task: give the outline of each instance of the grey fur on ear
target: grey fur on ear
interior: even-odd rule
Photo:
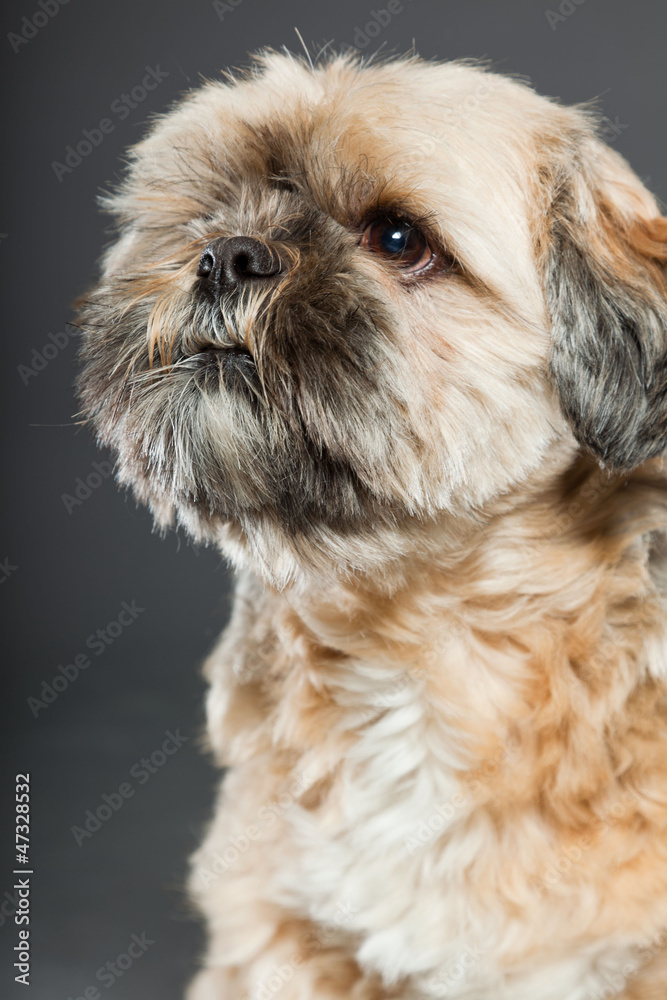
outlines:
[[[552,205],[551,247],[548,260],[546,289],[553,336],[550,371],[561,398],[561,404],[579,442],[605,465],[618,471],[630,469],[663,452],[667,444],[667,218],[631,219],[614,204],[614,183],[608,179],[604,192],[590,189],[590,182],[581,177],[562,186]],[[619,183],[620,198],[628,199],[627,175]],[[582,184],[589,188],[582,196]]]

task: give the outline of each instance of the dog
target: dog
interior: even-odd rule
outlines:
[[[100,280],[80,305],[82,414],[115,457],[118,480],[150,508],[160,529],[181,525],[197,542],[217,546],[237,570],[232,621],[206,663],[209,746],[227,770],[210,830],[192,862],[191,895],[208,922],[209,943],[189,1000],[428,1000],[439,997],[473,1000],[666,1000],[667,988],[667,644],[666,630],[667,220],[625,160],[602,141],[600,120],[589,106],[570,108],[538,95],[529,85],[470,62],[434,63],[412,56],[366,62],[346,52],[311,61],[268,50],[246,72],[201,86],[155,122],[132,152],[123,181],[102,203],[117,221],[117,235],[102,259]]]

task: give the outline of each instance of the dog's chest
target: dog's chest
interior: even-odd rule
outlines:
[[[461,779],[466,770],[460,732],[431,711],[419,677],[398,677],[388,685],[385,677],[369,699],[369,688],[347,696],[346,711],[355,724],[355,737],[336,764],[326,793],[314,809],[296,805],[286,816],[293,850],[276,875],[279,897],[314,920],[323,946],[352,941],[358,960],[389,982],[410,981],[410,998],[446,996],[479,1000],[578,1000],[581,983],[595,984],[592,965],[603,950],[557,962],[546,977],[543,961],[538,958],[525,969],[507,973],[513,951],[541,953],[546,925],[559,926],[546,915],[558,908],[555,900],[525,899],[523,913],[503,889],[525,865],[529,854],[547,851],[547,834],[518,813],[500,832],[488,807],[488,796],[478,796],[504,767],[515,765],[516,747],[508,740],[498,742],[496,752],[485,761],[474,784]]]
[[[435,719],[428,709],[420,678],[397,673],[390,681],[368,668],[356,673],[356,691],[345,692],[346,712],[356,735],[336,764],[327,792],[315,809],[296,806],[289,814],[290,833],[295,848],[290,865],[282,865],[278,874],[281,896],[287,894],[299,911],[309,913],[329,944],[351,935],[359,942],[359,959],[392,980],[433,969],[448,956],[451,965],[463,954],[468,982],[481,982],[484,974],[480,959],[488,950],[488,931],[480,925],[465,873],[477,854],[493,849],[470,791],[456,775],[462,759],[454,729]],[[309,755],[309,768],[317,767],[316,753]]]

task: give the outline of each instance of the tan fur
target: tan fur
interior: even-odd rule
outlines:
[[[310,892],[299,878],[298,832],[304,822],[319,829],[324,866],[338,838],[354,843],[355,823],[346,817],[345,798],[355,774],[362,784],[370,750],[360,750],[413,698],[416,719],[394,735],[406,762],[385,761],[392,778],[385,820],[367,845],[359,844],[352,856],[363,872],[374,863],[384,873],[375,890],[387,896],[379,911],[415,920],[414,950],[448,924],[432,895],[447,903],[446,884],[459,883],[466,903],[454,922],[463,942],[483,948],[485,921],[493,927],[498,996],[528,996],[520,971],[609,940],[633,944],[657,939],[667,924],[667,694],[663,683],[650,676],[644,653],[646,634],[664,627],[658,597],[649,574],[642,537],[664,518],[664,482],[660,464],[644,469],[635,479],[611,481],[586,464],[572,472],[516,498],[516,510],[491,517],[480,536],[444,564],[415,564],[390,597],[366,580],[328,593],[250,598],[209,663],[211,736],[222,763],[232,767],[222,810],[194,864],[193,889],[220,936],[214,935],[208,961],[225,965],[240,939],[246,972],[233,995],[255,996],[268,953],[279,967],[286,954],[271,935],[282,939],[291,908],[266,915],[263,942],[255,955],[247,935],[257,933],[267,886],[293,881],[301,908]],[[305,785],[267,831],[225,872],[216,876],[223,851],[255,821],[263,803],[274,801],[301,776]],[[465,799],[456,823],[410,855],[403,845],[440,803],[456,800],[456,791],[438,792],[440,767]],[[344,976],[337,993],[316,992],[312,979],[324,958],[319,951],[280,989],[280,997],[353,995]],[[633,979],[628,997],[664,996],[647,986],[663,959],[660,951]],[[351,917],[346,944],[354,955],[370,928]],[[379,936],[386,921],[382,912],[364,917]],[[401,997],[430,995],[414,983],[398,989]],[[299,951],[301,938],[291,936],[287,959]],[[447,859],[447,848],[462,858],[455,869]],[[335,901],[312,898],[325,912]],[[246,660],[262,649],[267,663]]]
[[[102,281],[81,311],[85,338],[81,396],[100,437],[118,456],[119,478],[150,506],[161,526],[179,522],[197,538],[217,544],[239,570],[233,620],[206,665],[210,748],[227,771],[206,841],[193,859],[191,888],[209,927],[209,945],[190,1000],[429,1000],[440,996],[471,1000],[667,1000],[667,480],[663,454],[666,437],[667,221],[623,159],[600,143],[591,111],[560,107],[518,83],[465,64],[436,65],[410,59],[367,65],[339,56],[315,67],[270,53],[245,78],[204,86],[166,116],[137,148],[125,183],[108,201],[122,232],[104,260]],[[205,307],[197,297],[196,261],[212,240],[236,235],[256,237],[283,261],[281,279]],[[372,212],[392,210],[418,220],[442,251],[440,269],[410,280],[365,250],[360,236]],[[258,378],[253,403],[214,379],[196,382],[199,352],[209,343],[249,349]]]

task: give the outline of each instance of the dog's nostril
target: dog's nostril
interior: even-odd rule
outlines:
[[[214,262],[213,256],[209,253],[205,252],[200,259],[197,271],[197,276],[202,277],[208,277],[212,270],[213,270]]]

